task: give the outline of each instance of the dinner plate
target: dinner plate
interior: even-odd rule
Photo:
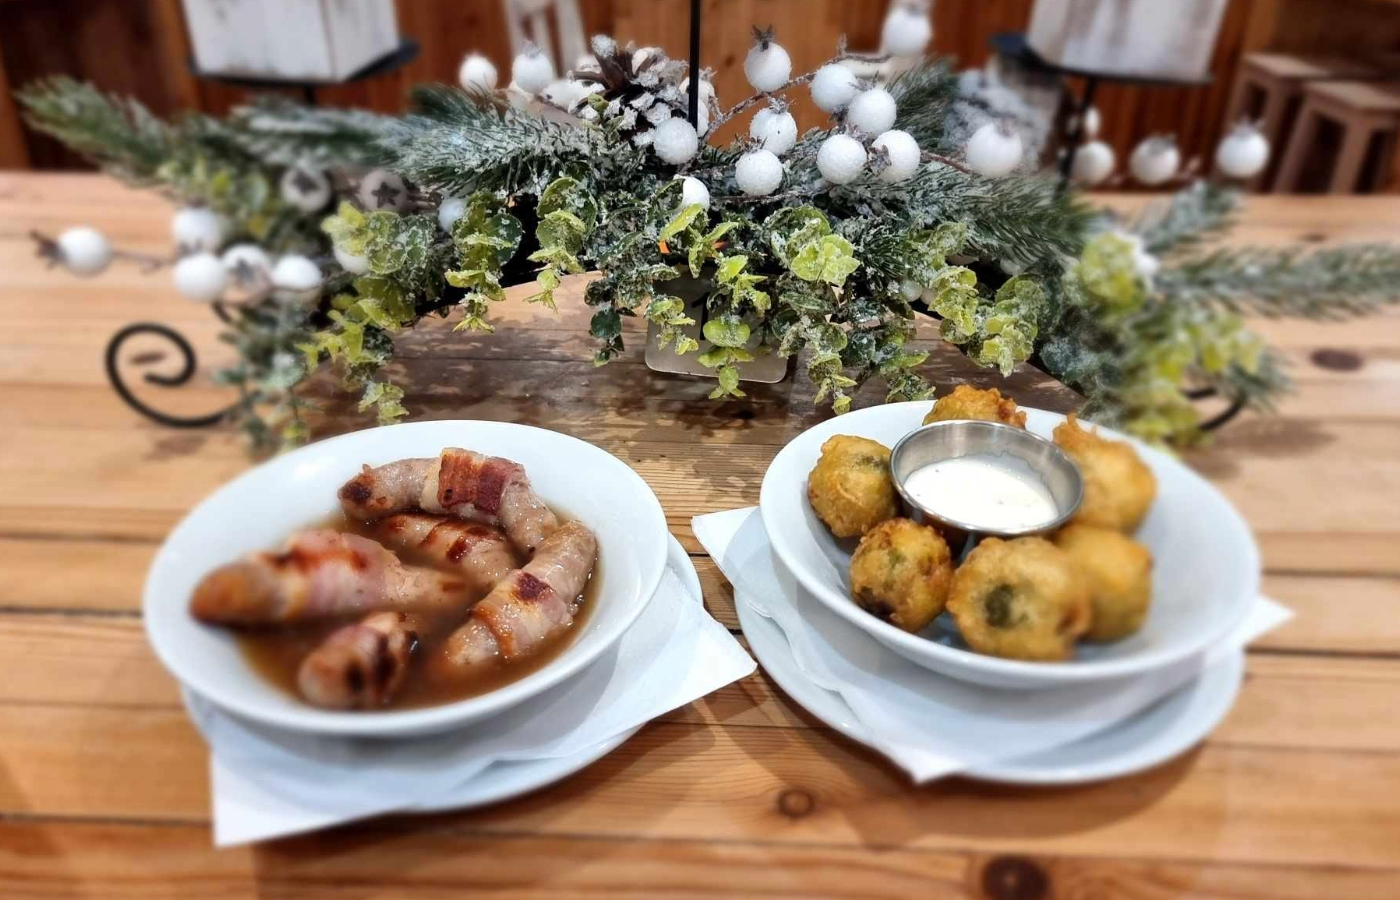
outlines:
[[[989,686],[1029,689],[1128,677],[1170,665],[1198,654],[1224,638],[1244,617],[1259,590],[1260,557],[1248,527],[1230,503],[1213,486],[1174,457],[1108,429],[1099,429],[1107,438],[1131,442],[1158,480],[1158,496],[1136,537],[1150,549],[1154,558],[1152,607],[1142,630],[1127,639],[1105,644],[1080,643],[1075,659],[1063,662],[1029,662],[994,658],[969,651],[946,613],[919,634],[910,634],[863,611],[851,601],[848,572],[852,542],[837,541],[815,515],[806,496],[807,477],[819,458],[823,442],[837,434],[859,435],[890,446],[919,426],[932,405],[926,401],[872,407],[837,417],[811,428],[790,442],[772,461],[763,482],[759,507],[775,553],[805,588],[825,606],[910,661],[942,674]],[[1028,430],[1048,438],[1065,416],[1026,407]]]
[[[152,564],[143,595],[143,617],[149,639],[158,657],[177,679],[221,707],[257,722],[280,728],[318,733],[393,738],[443,731],[494,715],[567,679],[606,652],[642,612],[655,593],[666,564],[668,532],[661,505],[647,484],[624,462],[587,442],[540,428],[498,422],[437,421],[370,429],[316,443],[273,459],[240,476],[199,504],[169,535]],[[595,533],[600,548],[593,608],[579,632],[556,658],[532,673],[484,695],[434,707],[382,712],[345,712],[317,709],[280,690],[250,669],[230,631],[196,622],[187,609],[195,584],[212,569],[254,551],[277,547],[291,532],[324,521],[338,511],[337,489],[365,464],[378,465],[402,458],[436,456],[444,447],[462,447],[511,459],[523,464],[537,493],[563,516],[581,521]]]
[[[1018,759],[971,769],[961,775],[979,780],[1021,785],[1068,785],[1121,777],[1155,767],[1188,751],[1206,737],[1219,723],[1232,706],[1241,688],[1245,656],[1241,650],[1204,669],[1196,679],[1113,727],[1073,743]],[[798,667],[787,639],[778,626],[742,602],[735,603],[738,617],[752,653],[766,672],[790,698],[820,720],[851,739],[878,750],[877,742],[842,697],[813,683]]]

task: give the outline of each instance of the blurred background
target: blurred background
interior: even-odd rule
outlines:
[[[1302,93],[1296,82],[1323,78],[1382,85],[1381,99],[1400,78],[1400,0],[1227,0],[1210,59],[1209,82],[1192,88],[1104,82],[1096,98],[1102,121],[1100,136],[1123,159],[1149,134],[1176,135],[1184,160],[1208,155],[1239,112],[1261,116],[1270,90],[1292,91],[1288,120],[1274,123],[1275,159],[1283,158]],[[247,98],[249,88],[196,74],[190,17],[255,0],[0,0],[0,168],[43,170],[81,168],[85,164],[55,142],[25,127],[9,91],[40,76],[61,73],[92,81],[103,89],[136,97],[161,114],[187,108],[219,114]],[[703,0],[702,63],[715,69],[715,83],[722,106],[748,95],[741,64],[752,41],[748,23],[771,23],[792,57],[794,71],[806,71],[830,56],[838,36],[846,34],[853,50],[878,49],[887,5],[883,0]],[[454,82],[464,52],[476,49],[507,72],[513,52],[508,20],[514,0],[396,0],[398,32],[420,45],[416,58],[392,71],[357,82],[309,88],[316,103],[400,111],[408,86],[425,81]],[[984,65],[994,34],[1027,31],[1035,0],[941,0],[934,5],[932,53],[955,56],[961,65]],[[689,0],[576,0],[585,34],[607,32],[640,45],[655,45],[682,59],[687,53]],[[1366,176],[1341,192],[1400,191],[1400,169],[1395,160],[1395,128],[1379,127],[1365,149]],[[1329,191],[1325,157],[1340,154],[1349,125],[1343,116],[1303,135],[1321,160],[1315,178],[1304,172],[1283,189]],[[805,97],[796,110],[803,129],[824,120]],[[1378,94],[1369,90],[1358,102],[1361,115],[1372,116]],[[1187,18],[1199,2],[1160,0]],[[1400,123],[1399,99],[1380,121]]]

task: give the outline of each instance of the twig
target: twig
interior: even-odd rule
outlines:
[[[113,249],[111,257],[136,262],[144,273],[149,273],[174,264],[174,258],[118,249]],[[29,236],[35,243],[38,256],[47,260],[51,266],[64,264],[63,256],[57,240],[35,229],[30,229]]]
[[[811,82],[820,68],[847,60],[855,60],[872,64],[879,64],[889,60],[892,54],[883,54],[871,56],[841,52],[817,69],[792,79],[771,92],[760,92],[740,102],[711,123],[706,132],[707,138],[737,115],[759,102],[785,92],[791,89]]]
[[[974,174],[972,170],[965,165],[945,156],[927,151],[922,151],[921,158],[925,161],[937,162],[967,174]]]

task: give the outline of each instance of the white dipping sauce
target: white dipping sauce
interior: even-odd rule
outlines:
[[[1048,523],[1058,516],[1059,510],[1053,496],[1041,477],[1026,461],[1010,454],[982,453],[938,461],[918,468],[904,480],[905,492],[922,506],[949,519],[990,530],[1015,531]]]

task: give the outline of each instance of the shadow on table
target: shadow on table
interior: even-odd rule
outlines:
[[[1320,422],[1275,416],[1261,416],[1232,422],[1216,433],[1210,445],[1188,453],[1185,461],[1207,478],[1222,480],[1235,476],[1251,458],[1280,459],[1309,455],[1334,442],[1336,438]]]

